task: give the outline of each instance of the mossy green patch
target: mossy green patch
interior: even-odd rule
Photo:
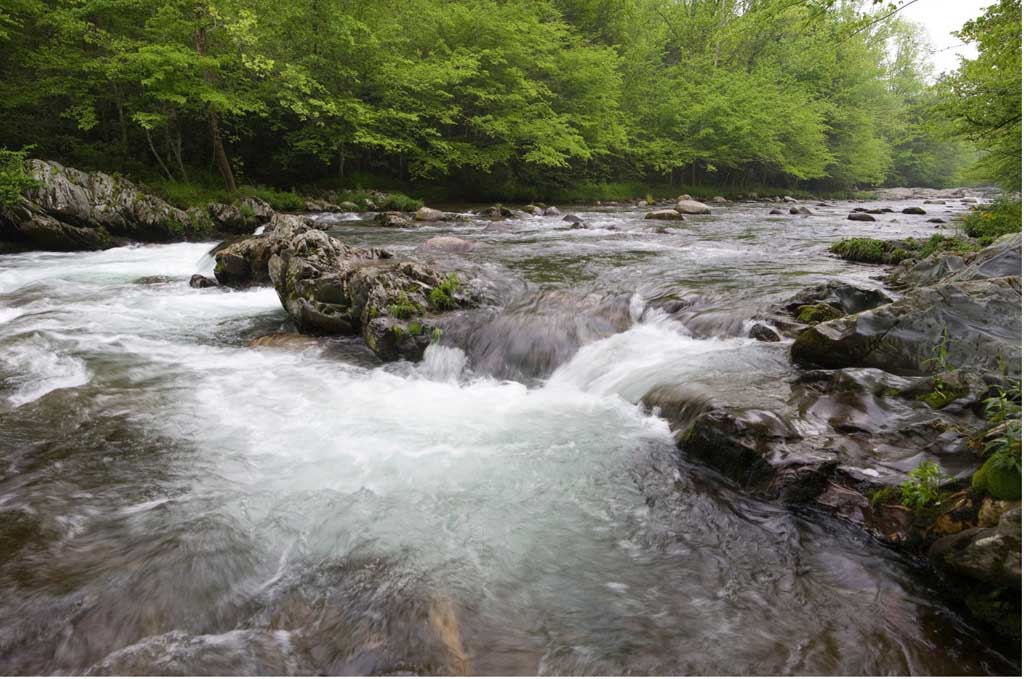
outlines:
[[[804,305],[800,306],[797,313],[797,321],[811,325],[832,320],[839,318],[843,315],[840,311],[829,305],[824,303],[816,303],[818,304]]]
[[[430,303],[435,309],[442,310],[449,310],[455,308],[456,302],[454,296],[461,286],[461,282],[456,273],[452,272],[437,286],[432,289],[429,294]]]
[[[975,492],[988,495],[997,500],[1021,500],[1021,470],[1005,465],[999,464],[999,460],[991,456],[972,477],[971,484]]]

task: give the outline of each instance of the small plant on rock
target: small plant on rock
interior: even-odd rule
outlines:
[[[461,282],[457,274],[452,272],[437,286],[430,291],[429,297],[431,305],[438,310],[447,310],[455,308],[456,302],[454,296],[461,286]]]
[[[420,312],[420,307],[408,297],[407,293],[401,292],[395,303],[389,304],[387,308],[389,314],[398,319],[406,319],[415,315]]]
[[[987,419],[991,427],[989,431],[990,438],[985,447],[988,458],[979,470],[972,476],[972,488],[977,492],[986,493],[998,500],[1016,500],[1021,498],[1021,401],[1020,382],[1012,383],[1007,389],[999,389],[996,395],[985,400],[985,410]]]
[[[940,488],[943,481],[940,467],[935,462],[922,462],[909,473],[909,479],[900,485],[900,495],[901,503],[918,514],[937,508],[946,495]]]

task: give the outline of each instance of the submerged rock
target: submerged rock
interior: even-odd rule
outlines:
[[[914,215],[923,215],[927,213],[923,208],[916,206],[912,206],[903,209],[902,212],[903,214]]]
[[[420,246],[417,250],[456,253],[464,253],[472,251],[476,248],[476,243],[460,238],[452,236],[436,236],[429,239]]]
[[[871,215],[866,212],[859,211],[855,211],[850,213],[847,218],[848,220],[855,221],[874,222],[876,221],[875,217]]]
[[[378,213],[374,218],[374,221],[381,226],[391,228],[410,228],[416,225],[406,215],[400,212],[392,211]]]
[[[588,223],[578,216],[574,214],[570,214],[563,217],[562,221],[569,223],[571,229],[584,229],[589,228]]]
[[[683,214],[673,209],[663,209],[645,213],[644,219],[649,220],[672,220],[677,221],[684,220]]]

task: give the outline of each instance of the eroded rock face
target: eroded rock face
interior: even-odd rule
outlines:
[[[207,234],[209,225],[176,208],[159,198],[142,192],[134,183],[102,172],[87,173],[54,162],[30,160],[27,168],[40,185],[28,191],[14,207],[0,209],[0,240],[29,247],[63,250],[83,250],[100,249],[113,246],[117,238],[145,241],[166,242]]]
[[[800,366],[834,368],[853,366],[875,367],[897,374],[925,375],[935,371],[934,365],[943,333],[947,332],[950,338],[945,349],[946,361],[954,367],[975,368],[994,373],[1000,372],[1005,363],[1011,375],[1020,376],[1021,346],[1021,292],[1019,276],[999,278],[945,282],[912,291],[899,301],[858,314],[819,324],[804,331],[797,338],[791,350],[792,360]]]
[[[454,274],[446,275],[422,263],[395,259],[389,252],[377,249],[352,248],[321,231],[309,229],[294,232],[270,257],[268,265],[269,276],[287,313],[303,333],[329,335],[360,335],[377,355],[386,360],[401,358],[418,360],[434,337],[434,330],[439,328],[438,316],[453,309],[471,306],[476,302],[471,293]]]

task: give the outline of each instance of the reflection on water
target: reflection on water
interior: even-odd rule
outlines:
[[[829,274],[865,280],[875,271],[838,262],[823,254],[833,235],[865,230],[836,216],[767,222],[764,207],[746,205],[657,234],[637,211],[579,212],[595,230],[568,230],[558,218],[462,223],[419,230],[386,230],[349,219],[332,228],[353,245],[387,245],[407,252],[432,235],[450,232],[481,244],[468,256],[477,263],[496,263],[532,279],[540,288],[465,336],[463,348],[432,346],[423,364],[379,365],[351,340],[250,348],[252,337],[291,329],[272,290],[189,289],[188,276],[207,266],[208,244],[122,248],[99,253],[0,256],[0,669],[5,673],[187,674],[442,673],[568,674],[991,673],[1014,669],[943,605],[909,563],[832,520],[748,499],[713,474],[680,460],[666,423],[633,405],[651,385],[669,382],[696,385],[720,398],[773,398],[790,370],[783,347],[699,331],[646,302],[674,286],[673,295],[699,293],[735,317]],[[876,232],[927,235],[929,224],[910,218],[871,226]]]

